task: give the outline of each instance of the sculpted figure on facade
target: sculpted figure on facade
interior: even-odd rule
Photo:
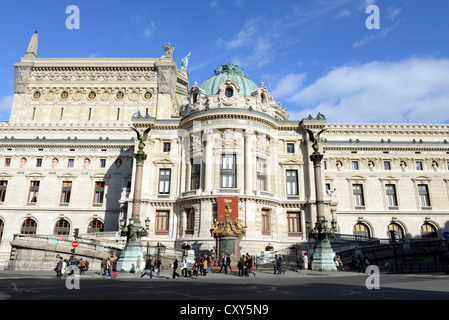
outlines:
[[[164,43],[163,48],[165,52],[164,57],[172,57],[174,49],[176,48],[176,45],[172,46],[171,45],[170,41],[168,44],[165,44]]]

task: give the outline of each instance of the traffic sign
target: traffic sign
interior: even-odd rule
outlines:
[[[73,247],[75,248],[79,246],[79,242],[77,241],[73,241],[72,244]]]
[[[391,239],[390,244],[392,247],[396,247],[398,244],[396,240],[392,240]]]
[[[445,232],[444,231],[443,236],[445,239],[449,239],[449,232]]]

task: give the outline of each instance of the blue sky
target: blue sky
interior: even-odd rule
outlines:
[[[204,82],[218,66],[228,63],[238,64],[252,80],[259,84],[263,82],[275,100],[289,110],[291,120],[301,119],[309,114],[323,113],[329,122],[374,123],[449,123],[449,0],[384,0],[252,1],[248,0],[170,1],[70,1],[54,0],[24,1],[2,3],[0,26],[2,45],[0,52],[0,120],[8,120],[14,91],[14,64],[23,56],[38,22],[39,45],[38,58],[99,57],[103,58],[128,57],[155,58],[163,55],[162,44],[170,42],[175,45],[174,58],[180,68],[181,59],[191,51],[192,55],[189,62],[190,85]],[[80,29],[67,30],[65,22],[68,16],[66,9],[71,4],[80,8]],[[365,23],[372,13],[365,13],[369,4],[379,7],[380,29],[368,29]]]

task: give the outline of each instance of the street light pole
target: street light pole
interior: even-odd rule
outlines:
[[[336,223],[333,219],[331,222],[331,228],[328,227],[324,211],[324,202],[321,171],[321,163],[323,156],[319,151],[320,134],[327,129],[323,129],[316,134],[307,128],[305,129],[309,135],[309,139],[312,143],[312,147],[314,151],[310,158],[313,163],[314,169],[315,197],[316,212],[317,216],[315,226],[314,228],[310,229],[310,222],[306,222],[309,230],[309,238],[315,239],[315,245],[312,266],[312,270],[319,271],[338,271],[334,262],[335,254],[330,244],[330,238],[335,237]]]
[[[143,166],[147,156],[143,150],[145,146],[144,140],[145,141],[151,128],[148,128],[142,133],[132,126],[132,128],[137,134],[139,143],[137,153],[133,154],[136,160],[136,167],[134,191],[132,203],[132,212],[131,217],[128,222],[128,226],[124,227],[126,222],[124,218],[120,219],[121,235],[127,238],[125,247],[118,262],[118,267],[120,271],[135,272],[136,268],[136,262],[139,255],[143,256],[143,249],[141,243],[141,237],[147,235],[151,221],[148,217],[145,221],[145,227],[141,226],[140,218],[141,200],[143,173]]]

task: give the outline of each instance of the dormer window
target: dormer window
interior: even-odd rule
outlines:
[[[267,103],[267,99],[266,94],[262,93],[261,96],[261,102],[262,104],[266,104]]]
[[[232,88],[231,87],[227,87],[225,91],[225,96],[229,98],[232,97],[234,92]]]

